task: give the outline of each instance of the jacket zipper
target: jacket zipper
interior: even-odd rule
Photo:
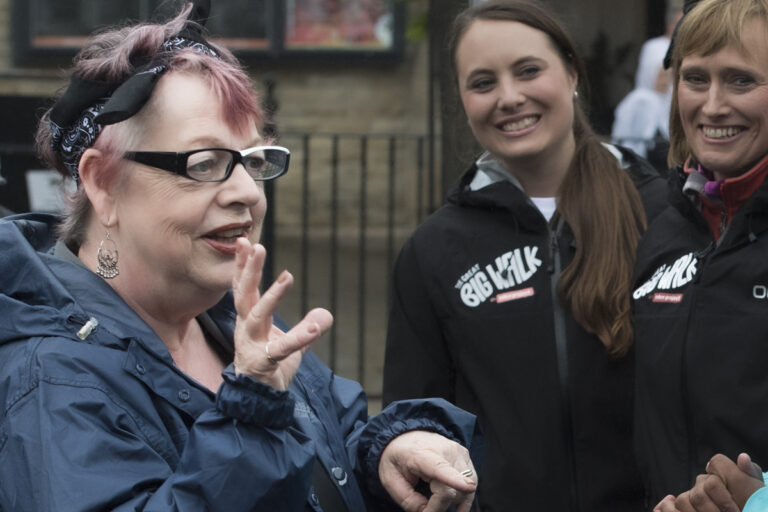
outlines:
[[[722,237],[726,228],[728,224],[728,218],[726,210],[724,206],[721,210],[720,215],[719,231]]]
[[[570,476],[569,480],[571,511],[579,511],[579,504],[578,489],[576,479],[576,466],[571,405],[569,393],[569,372],[565,315],[558,298],[557,287],[561,271],[561,258],[559,246],[559,238],[563,225],[563,220],[560,218],[554,231],[548,228],[550,243],[550,254],[548,270],[550,275],[551,297],[553,309],[555,342],[558,373],[560,385],[562,419]]]
[[[695,462],[697,455],[695,428],[692,411],[690,409],[690,399],[688,386],[687,357],[687,351],[690,340],[690,334],[688,334],[685,338],[681,356],[681,385],[683,405],[683,410],[686,411],[685,420],[687,437],[688,459],[688,476],[689,481],[694,481],[699,471],[695,466]],[[701,278],[705,267],[718,244],[712,241],[703,249],[693,254],[698,259],[697,270],[692,283],[691,295],[686,328],[686,333],[690,333],[693,313],[695,309],[696,293],[696,288]]]

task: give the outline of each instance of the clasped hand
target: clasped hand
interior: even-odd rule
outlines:
[[[737,512],[743,509],[746,502],[753,493],[763,486],[762,472],[759,466],[751,461],[750,457],[743,453],[738,456],[736,463],[724,455],[718,454],[712,457],[706,467],[706,474],[699,475],[693,488],[681,494],[676,498],[671,495],[667,496],[654,508],[654,512]]]

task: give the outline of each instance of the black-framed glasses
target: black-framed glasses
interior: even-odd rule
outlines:
[[[289,150],[279,146],[258,146],[239,151],[223,148],[206,148],[177,153],[173,152],[158,152],[138,151],[125,153],[123,158],[139,163],[181,175],[196,181],[207,182],[221,182],[229,178],[238,163],[242,164],[246,171],[254,180],[259,181],[271,180],[283,175],[287,172],[290,156]]]

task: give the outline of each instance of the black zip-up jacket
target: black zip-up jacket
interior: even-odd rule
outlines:
[[[768,445],[765,441],[768,430],[768,311],[768,183],[763,183],[735,214],[725,232],[716,244],[710,228],[694,202],[681,191],[685,175],[679,172],[672,174],[671,204],[649,227],[639,247],[633,301],[635,313],[637,370],[636,429],[639,467],[654,503],[669,493],[676,494],[690,488],[713,454],[722,452],[734,459],[743,450],[764,467],[768,464]]]
[[[384,370],[384,403],[407,397],[443,397],[477,414],[486,437],[485,463],[479,471],[478,503],[482,512],[519,510],[617,512],[642,510],[643,492],[632,451],[633,354],[618,360],[611,358],[597,337],[586,332],[556,298],[556,286],[561,272],[574,256],[574,239],[567,225],[551,227],[525,194],[509,181],[498,182],[473,192],[468,188],[478,169],[472,167],[462,178],[444,206],[427,219],[405,244],[396,264]],[[661,210],[666,198],[666,184],[649,165],[628,151],[623,161],[639,189],[649,218]]]

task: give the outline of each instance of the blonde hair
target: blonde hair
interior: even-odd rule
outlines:
[[[745,50],[741,38],[741,31],[746,21],[755,18],[768,22],[768,0],[704,0],[697,5],[683,18],[675,37],[672,57],[673,81],[673,94],[670,115],[670,149],[668,159],[670,167],[682,166],[692,154],[684,133],[678,105],[678,90],[681,63],[685,57],[694,54],[704,56],[711,55],[729,45],[734,45],[741,50]]]

